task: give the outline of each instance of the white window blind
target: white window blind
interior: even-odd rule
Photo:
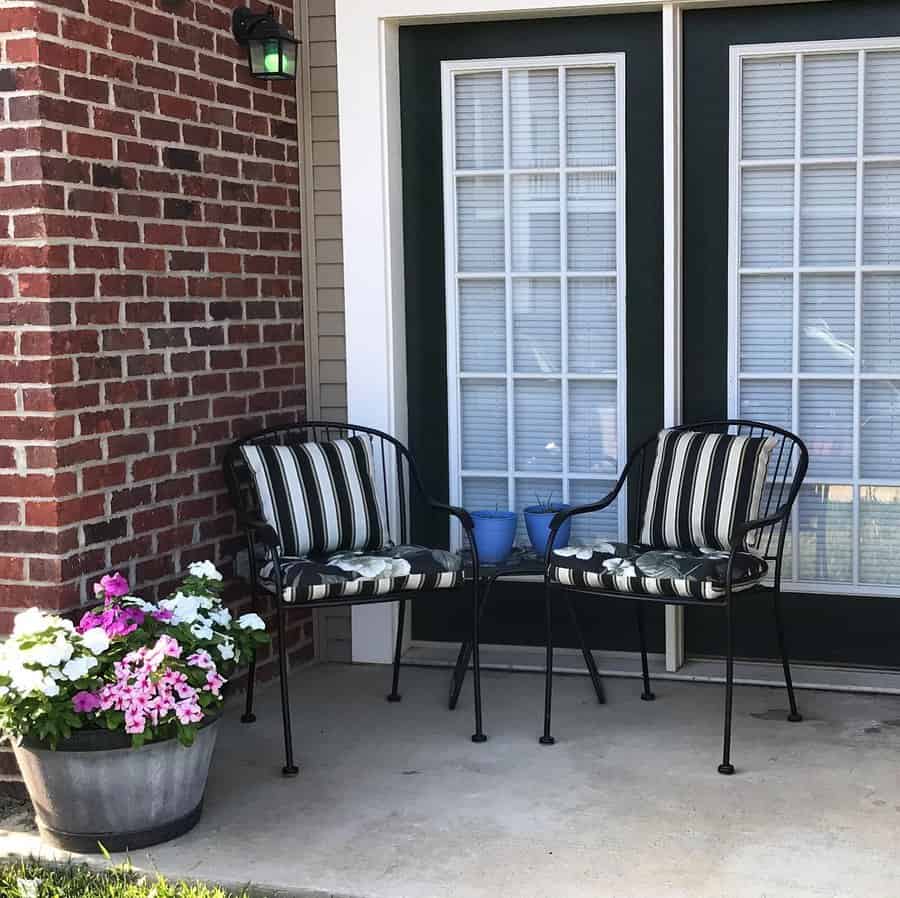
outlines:
[[[894,595],[900,590],[900,166],[900,40],[734,48],[732,60],[732,135],[730,399],[732,413],[794,430],[807,442],[811,466],[793,516],[785,574],[797,589]]]
[[[520,509],[544,499],[580,504],[601,498],[614,485],[624,454],[624,58],[614,55],[444,63],[443,94],[451,498],[471,509]],[[577,522],[573,539],[616,538],[624,531],[624,502]],[[518,542],[528,542],[521,518]]]

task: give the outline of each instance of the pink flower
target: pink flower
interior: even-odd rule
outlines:
[[[187,658],[189,664],[193,666],[208,670],[215,670],[215,664],[211,656],[207,651],[200,649]]]
[[[215,672],[215,670],[211,670],[207,672],[207,684],[206,689],[216,696],[219,696],[222,687],[226,681],[222,676]]]
[[[93,693],[82,691],[75,694],[72,699],[73,709],[79,713],[88,713],[97,710],[101,705],[101,701],[99,697]]]
[[[181,723],[186,725],[192,723],[200,722],[203,718],[203,713],[195,699],[186,699],[176,704],[175,709],[178,719]]]
[[[127,580],[117,571],[111,575],[106,575],[101,578],[100,585],[107,598],[116,598],[122,596],[127,595],[129,591],[129,585]],[[95,586],[95,594],[98,594]]]
[[[169,609],[159,609],[159,610],[152,612],[152,617],[156,620],[162,622],[170,622],[173,616],[173,611]]]
[[[144,714],[130,708],[125,710],[125,727],[126,733],[133,734],[139,734],[144,732],[146,722],[146,718]]]

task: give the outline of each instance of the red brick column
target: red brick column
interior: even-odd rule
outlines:
[[[297,123],[294,84],[255,81],[230,31],[230,0],[58,0],[28,3],[6,0],[0,9],[0,631],[8,630],[13,613],[33,604],[68,611],[89,599],[89,582],[108,569],[120,569],[146,596],[165,591],[188,562],[209,557],[228,569],[235,546],[234,525],[219,466],[226,443],[242,434],[303,414],[305,401],[302,342]],[[308,654],[312,627],[307,620],[294,632],[295,644]],[[281,21],[292,29],[291,0],[274,0]]]

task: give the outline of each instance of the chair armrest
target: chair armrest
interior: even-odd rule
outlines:
[[[270,525],[260,519],[241,516],[238,521],[239,526],[246,530],[252,537],[260,542],[267,547],[277,549],[281,547],[280,539],[275,529]]]
[[[550,529],[555,532],[559,529],[566,520],[574,516],[593,512],[601,510],[605,508],[613,502],[621,490],[624,483],[624,478],[620,478],[609,493],[602,499],[596,502],[566,509],[558,511],[551,520]]]
[[[466,531],[471,532],[474,528],[474,522],[469,512],[463,508],[454,506],[434,500],[429,496],[425,496],[431,508],[444,512],[455,518],[459,519]]]
[[[757,519],[738,525],[735,532],[734,545],[730,553],[726,573],[726,586],[729,592],[733,583],[733,567],[738,552],[751,552],[746,543],[747,536],[753,531],[777,524],[785,518],[790,512],[791,503],[787,502],[778,508],[776,512],[766,517]]]

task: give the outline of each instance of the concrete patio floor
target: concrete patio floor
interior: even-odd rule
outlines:
[[[229,707],[213,763],[203,818],[194,831],[178,840],[132,856],[134,866],[171,875],[268,887],[268,893],[369,898],[706,898],[889,898],[900,895],[897,849],[900,822],[900,698],[800,692],[804,723],[786,723],[786,697],[781,690],[745,686],[736,691],[734,778],[717,775],[723,691],[720,686],[658,682],[656,703],[640,702],[638,680],[606,678],[608,705],[598,706],[584,677],[558,677],[555,690],[555,747],[539,746],[543,679],[536,674],[489,672],[484,675],[486,744],[473,745],[470,682],[456,713],[445,706],[449,671],[405,668],[401,681],[402,704],[386,704],[387,667],[324,665],[305,669],[293,677],[294,732],[302,775],[289,781],[280,777],[281,743],[277,687],[261,691],[256,725],[241,725],[237,705]],[[0,832],[0,852],[50,855],[32,832]]]

